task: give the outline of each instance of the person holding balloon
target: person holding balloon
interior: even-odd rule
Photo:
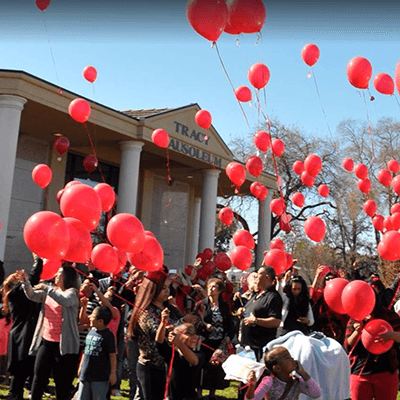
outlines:
[[[375,305],[371,313],[360,320],[352,318],[348,321],[344,345],[349,357],[351,370],[350,387],[352,400],[395,400],[397,396],[399,380],[397,372],[399,365],[396,349],[393,345],[394,341],[400,342],[400,319],[398,315],[383,305],[381,295],[375,291]]]
[[[77,272],[72,266],[63,265],[58,271],[55,277],[54,287],[43,284],[32,286],[25,271],[21,271],[19,277],[26,295],[30,300],[42,304],[41,310],[34,334],[29,354],[36,354],[31,396],[31,400],[41,400],[52,369],[56,386],[57,400],[69,400],[72,388],[72,382],[76,375],[78,363],[79,345],[78,319],[79,301],[78,295],[79,279]]]

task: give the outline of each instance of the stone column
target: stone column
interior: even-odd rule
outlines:
[[[1,225],[0,232],[0,260],[4,260],[5,249],[11,200],[14,171],[15,166],[20,124],[21,117],[21,113],[27,100],[24,98],[12,95],[0,95],[0,180],[1,184],[0,197],[0,221]]]
[[[198,250],[201,252],[206,248],[214,249],[215,226],[218,183],[219,170],[210,169],[210,170],[202,170],[203,182],[202,188],[201,209],[200,227],[199,246]]]
[[[199,252],[199,247],[198,249],[199,241],[200,215],[201,215],[201,198],[195,197],[193,201],[191,223],[189,227],[190,230],[189,235],[190,240],[189,244],[189,248],[187,260],[187,264],[193,264],[196,256]]]
[[[121,150],[121,157],[119,178],[118,191],[118,196],[117,209],[118,213],[123,212],[135,215],[136,213],[138,191],[138,187],[140,164],[140,156],[142,148],[144,144],[143,142],[133,141],[125,141],[120,142]]]
[[[271,218],[270,203],[272,199],[272,190],[270,190],[265,200],[259,203],[258,228],[258,237],[256,259],[256,269],[260,268],[262,264],[264,256],[263,253],[264,251],[269,250],[270,241],[271,223]]]

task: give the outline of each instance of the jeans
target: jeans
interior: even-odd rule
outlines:
[[[98,381],[94,382],[84,381],[79,381],[78,398],[80,400],[107,400],[107,393],[109,389],[109,381]]]

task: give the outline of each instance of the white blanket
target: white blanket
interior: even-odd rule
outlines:
[[[264,350],[269,350],[277,346],[281,345],[287,348],[293,357],[301,362],[304,368],[318,384],[322,391],[321,400],[342,400],[350,398],[350,364],[347,354],[343,348],[336,340],[329,338],[318,332],[321,338],[319,339],[309,336],[305,336],[301,331],[293,331],[268,343]],[[304,395],[300,395],[299,400],[305,400],[310,398]]]
[[[348,357],[342,346],[338,342],[333,339],[325,337],[323,334],[318,332],[320,338],[316,338],[311,336],[305,336],[301,331],[293,331],[270,342],[264,349],[264,351],[272,349],[274,347],[281,345],[288,349],[293,357],[301,362],[304,368],[317,383],[320,387],[322,391],[321,400],[344,400],[350,398],[350,366]],[[222,365],[226,374],[226,379],[239,380],[246,384],[249,368],[254,368],[259,374],[264,364],[255,362],[255,356],[253,351],[243,351],[237,355],[231,355]],[[310,398],[302,394],[299,398],[301,400],[307,400]]]

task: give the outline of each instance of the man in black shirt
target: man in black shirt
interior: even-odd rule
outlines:
[[[261,360],[263,353],[263,347],[276,338],[277,330],[281,321],[281,315],[283,302],[281,297],[275,288],[275,272],[273,268],[268,266],[264,266],[259,269],[257,273],[257,291],[246,304],[245,307],[239,309],[237,313],[238,317],[242,319],[240,328],[241,330],[241,342],[242,346],[249,346],[255,353],[257,361]]]

